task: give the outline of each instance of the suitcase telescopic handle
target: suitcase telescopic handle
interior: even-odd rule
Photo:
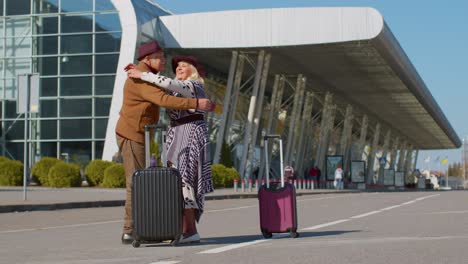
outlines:
[[[265,149],[265,157],[266,167],[265,165],[266,171],[266,184],[268,189],[269,187],[269,175],[270,167],[269,169],[268,150],[268,140],[271,139],[278,139],[280,148],[280,167],[281,183],[281,187],[284,187],[284,180],[283,161],[283,155],[282,142],[281,135],[275,134],[271,134],[269,135],[265,135],[264,137],[265,145],[264,143]]]
[[[150,131],[153,129],[162,131],[162,140],[161,144],[162,150],[161,158],[162,166],[166,166],[167,162],[166,155],[166,135],[167,125],[161,124],[148,124],[144,126],[145,132],[145,164],[146,168],[150,167],[150,158],[151,160],[150,153]]]

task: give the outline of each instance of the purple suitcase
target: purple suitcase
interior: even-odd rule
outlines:
[[[266,184],[261,187],[258,193],[260,216],[260,226],[262,234],[265,238],[271,238],[273,233],[290,233],[292,238],[295,238],[299,236],[297,229],[297,215],[296,196],[295,189],[293,185],[284,181],[282,145],[282,141],[280,135],[268,135],[264,137],[265,142]],[[268,138],[279,139],[280,149],[280,160],[281,182],[275,182],[269,183],[269,172],[268,149]]]

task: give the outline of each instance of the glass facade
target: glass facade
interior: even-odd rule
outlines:
[[[16,79],[18,74],[39,73],[40,81],[39,113],[32,113],[29,119],[31,155],[32,162],[37,157],[51,156],[60,158],[66,152],[73,162],[83,163],[96,158],[101,158],[113,89],[122,33],[118,13],[110,0],[0,0],[0,121],[1,125],[0,154],[14,159],[23,160],[24,135],[24,114],[17,114],[17,98]]]

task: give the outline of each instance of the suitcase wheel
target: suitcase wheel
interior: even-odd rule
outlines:
[[[262,231],[262,233],[263,237],[267,239],[272,237],[272,233],[264,231]]]
[[[139,242],[141,241],[135,240],[132,242],[132,246],[135,248],[136,248],[140,247],[141,243]]]

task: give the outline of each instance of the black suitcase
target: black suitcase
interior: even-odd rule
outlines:
[[[183,206],[182,183],[180,175],[177,169],[165,167],[149,167],[149,133],[150,129],[162,129],[163,142],[162,147],[163,150],[162,159],[165,165],[165,126],[146,125],[145,128],[145,135],[146,169],[139,170],[134,173],[132,180],[132,198],[133,232],[134,238],[133,247],[138,247],[144,243],[158,243],[169,240],[173,246],[177,245],[179,240],[182,235],[182,226]]]

